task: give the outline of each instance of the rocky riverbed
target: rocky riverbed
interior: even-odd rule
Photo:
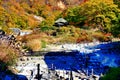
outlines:
[[[109,43],[106,42],[102,43],[96,42],[94,43],[77,44],[73,44],[55,45],[48,45],[47,49],[50,51],[44,54],[46,55],[42,56],[34,56],[24,57],[20,58],[18,63],[17,63],[15,67],[18,71],[18,75],[19,74],[27,76],[28,79],[30,79],[34,80],[37,73],[37,65],[40,64],[40,74],[42,74],[42,77],[40,77],[44,80],[53,80],[53,78],[62,80],[60,78],[70,79],[71,77],[71,72],[72,70],[72,74],[73,80],[78,80],[84,78],[92,80],[94,78],[91,76],[96,75],[96,77],[98,80],[102,73],[103,74],[111,67],[120,67],[120,62],[119,64],[120,58],[120,53],[119,48],[120,50],[119,42],[115,42]],[[33,74],[32,78],[31,76],[31,71],[34,71]],[[58,76],[55,75],[57,74]]]
[[[38,64],[40,65],[39,68],[39,74],[41,75],[38,77],[42,79],[40,80],[52,80],[56,79],[61,80],[65,80],[63,79],[70,80],[68,79],[77,80],[86,79],[93,80],[93,78],[97,78],[95,79],[98,80],[101,75],[106,73],[109,68],[112,67],[120,67],[120,42],[105,42],[101,43],[99,42],[95,42],[93,43],[75,44],[71,44],[49,45],[44,49],[45,53],[42,53],[44,55],[38,55],[42,52],[36,52],[38,53],[36,57],[36,55],[20,57],[16,65],[12,67],[16,70],[16,74],[19,75],[21,75],[29,80],[35,80],[37,79],[38,69]],[[8,80],[6,79],[11,77],[9,76],[5,75],[8,77],[4,80]],[[11,80],[13,79],[8,79]]]

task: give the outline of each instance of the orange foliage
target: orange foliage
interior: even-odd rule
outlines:
[[[15,51],[16,50],[10,47],[8,47],[3,44],[0,46],[0,61],[1,61],[7,64],[8,65],[9,65],[13,64],[18,56],[18,53]]]
[[[28,18],[28,25],[32,27],[30,28],[34,28],[34,27],[39,25],[39,22],[35,20],[37,19],[33,18],[33,15],[30,15]]]

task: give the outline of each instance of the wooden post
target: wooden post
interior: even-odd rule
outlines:
[[[39,76],[40,74],[40,64],[38,64],[37,67],[37,79],[40,80]]]
[[[70,72],[70,80],[74,80],[73,79],[72,69]]]
[[[87,69],[87,77],[88,79],[88,74],[89,74]]]
[[[92,73],[91,73],[93,77],[94,73],[92,68]]]
[[[53,69],[51,70],[54,70],[54,66],[53,63],[51,68]]]

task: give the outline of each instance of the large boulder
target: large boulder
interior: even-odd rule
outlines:
[[[5,31],[4,31],[0,29],[0,35],[5,35]]]

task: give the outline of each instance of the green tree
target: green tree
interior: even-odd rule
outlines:
[[[80,13],[81,9],[81,7],[79,6],[74,6],[76,7],[68,8],[68,10],[66,10],[65,14],[63,11],[63,17],[71,24],[77,25],[80,24],[80,23],[85,21],[86,20],[86,16],[84,16],[84,15]]]
[[[101,80],[120,80],[120,68],[111,68],[107,73],[106,75],[101,78]]]
[[[113,0],[115,4],[117,4],[120,9],[120,0]]]
[[[111,31],[115,36],[119,36],[117,35],[120,34],[120,24],[119,26],[120,18],[120,12],[117,17],[118,17],[116,21],[113,21],[114,25],[113,23],[111,27]]]

